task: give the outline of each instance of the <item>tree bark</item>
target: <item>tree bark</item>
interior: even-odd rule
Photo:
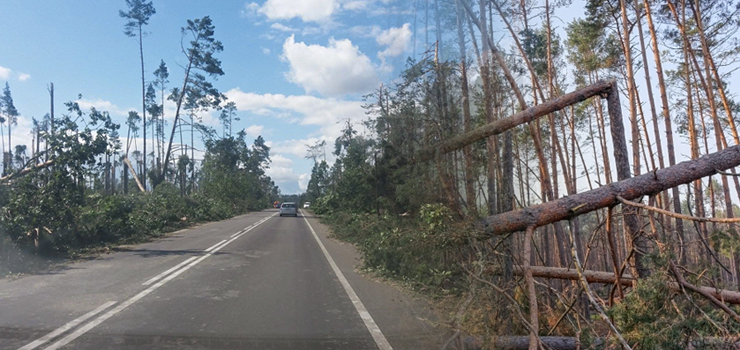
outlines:
[[[533,277],[544,278],[570,280],[579,280],[578,272],[574,269],[554,267],[536,266],[531,266],[530,269]],[[740,304],[740,292],[720,289],[712,287],[700,286],[695,286],[697,293],[707,294],[726,303],[733,304]],[[617,279],[615,273],[589,270],[584,270],[583,275],[589,283],[594,283],[615,284]],[[620,283],[625,286],[632,286],[635,278],[627,273],[620,276]],[[526,274],[526,267],[521,265],[515,265],[512,272],[516,275],[523,276]],[[672,282],[667,282],[667,286],[674,291],[680,291],[681,287],[678,283]],[[496,270],[489,270],[490,273],[498,274],[501,272]]]
[[[461,102],[463,109],[463,114],[464,132],[467,133],[472,130],[472,121],[470,108],[469,91],[467,76],[467,59],[463,26],[463,11],[459,3],[457,3],[457,26],[460,55],[461,85],[461,93],[462,95]],[[474,186],[475,182],[475,170],[474,170],[472,149],[470,145],[463,148],[465,164],[465,173],[466,199],[468,210],[473,215],[477,215],[477,200]]]
[[[491,122],[475,129],[462,135],[454,137],[432,147],[426,148],[415,155],[415,162],[421,162],[428,161],[436,157],[470,145],[481,139],[494,135],[498,135],[519,125],[529,122],[553,112],[595,96],[603,95],[611,92],[613,81],[599,81],[593,85],[577,90],[541,104],[528,108],[509,117]]]
[[[127,156],[123,158],[124,163],[128,166],[128,168],[130,171],[141,192],[145,192],[145,189],[139,179],[134,168],[131,163]]]
[[[651,9],[649,0],[645,0],[644,3],[647,23],[650,30],[657,76],[660,93],[663,118],[664,118],[667,150],[668,154],[669,166],[676,165],[675,149],[674,148],[672,123],[670,115],[669,101],[668,101],[665,81],[662,66],[662,62],[657,35],[652,18]],[[680,195],[678,187],[673,187],[672,192],[673,208],[675,213],[681,213],[682,211],[680,200]],[[681,242],[686,242],[685,234],[682,220],[678,219],[675,222],[677,233]],[[679,254],[681,257],[681,264],[685,263],[685,254]]]
[[[147,157],[146,146],[147,142],[146,135],[146,118],[145,79],[144,59],[143,54],[143,39],[142,26],[140,22],[139,27],[139,40],[141,68],[142,95],[142,111],[143,133],[143,167],[142,176],[144,180],[143,186],[144,190],[142,191],[146,191],[146,155]]]
[[[12,180],[16,178],[22,177],[27,175],[34,170],[38,169],[42,169],[46,168],[50,166],[54,163],[52,159],[43,163],[36,165],[32,167],[26,168],[14,173],[12,173],[1,178],[0,177],[0,182],[6,182]]]
[[[704,177],[716,174],[718,170],[725,170],[733,167],[740,166],[740,145],[729,147],[722,151],[707,155],[695,160],[685,161],[674,166],[609,184],[593,190],[562,198],[549,202],[515,211],[490,216],[483,220],[486,233],[493,235],[500,235],[524,230],[530,226],[538,227],[587,213],[602,208],[619,204],[617,196],[630,200],[647,195],[653,195],[667,189],[691,182]]]
[[[497,336],[493,341],[493,349],[502,350],[528,350],[530,347],[530,338],[527,336]],[[578,341],[576,337],[547,336],[539,337],[539,341],[546,346],[546,349],[559,350],[573,350],[578,349]],[[478,350],[483,348],[481,342],[477,338],[471,337],[467,337],[464,339],[465,349]]]
[[[482,48],[481,51],[481,64],[480,68],[483,85],[485,119],[488,124],[494,122],[492,103],[491,75],[489,53],[489,43],[486,39],[488,35],[485,19],[485,3],[481,0],[480,7],[482,21],[476,23],[481,33]],[[496,173],[495,169],[496,165],[494,154],[497,154],[496,140],[490,135],[486,136],[487,165],[487,183],[488,203],[487,207],[489,215],[494,214],[498,212],[496,204],[495,185]],[[462,1],[457,1],[458,5],[463,5]],[[472,13],[467,14],[472,18]]]
[[[631,52],[629,22],[627,15],[626,2],[625,0],[620,0],[620,4],[623,29],[623,40],[622,40],[625,57],[627,73],[627,77],[626,77],[629,101],[630,109],[630,119],[632,139],[631,141],[632,145],[633,167],[634,174],[637,175],[641,173],[639,147],[639,129],[637,121],[636,103],[635,96],[636,91],[635,86],[632,58],[631,57]]]

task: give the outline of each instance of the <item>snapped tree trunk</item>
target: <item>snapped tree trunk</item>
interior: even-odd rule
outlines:
[[[128,168],[135,181],[141,192],[145,192],[145,189],[142,184],[137,175],[135,170],[127,156],[123,158],[124,163],[128,166]]]

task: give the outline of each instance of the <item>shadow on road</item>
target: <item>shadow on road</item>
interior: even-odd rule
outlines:
[[[143,257],[156,257],[172,255],[182,256],[183,255],[199,255],[203,253],[203,250],[199,249],[173,250],[142,249],[129,249],[125,252],[130,252],[136,255]],[[225,253],[219,251],[213,254],[215,255],[220,255]]]

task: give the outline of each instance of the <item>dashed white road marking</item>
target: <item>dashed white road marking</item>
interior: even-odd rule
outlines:
[[[305,216],[303,216],[304,220],[308,226],[316,241],[320,247],[331,267],[344,289],[374,340],[380,350],[394,350],[383,334],[380,329],[355,292],[325,247]]]
[[[19,350],[31,350],[45,343],[54,338],[75,327],[81,323],[101,312],[111,306],[117,303],[116,301],[109,301],[95,309],[77,318],[58,328],[38,339],[20,348]]]
[[[193,257],[160,275],[165,276],[163,279],[105,313],[54,343],[43,350],[56,350],[68,344],[100,324],[152,292],[204,260],[235,240],[276,215],[276,213],[260,221],[238,235],[232,238],[224,243],[220,243],[213,247],[211,251],[200,257]],[[82,322],[96,314],[91,312],[88,317],[79,320],[76,324],[53,336],[48,338],[47,341]],[[166,273],[175,269],[176,271],[168,275]],[[185,265],[177,271],[176,268],[183,265]],[[99,312],[106,308],[102,308]],[[31,349],[21,349],[25,350]]]

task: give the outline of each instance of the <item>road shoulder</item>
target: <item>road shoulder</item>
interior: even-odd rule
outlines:
[[[311,213],[306,211],[301,211],[315,231],[326,248],[383,333],[395,350],[404,349],[437,348],[442,344],[442,332],[435,326],[437,318],[434,312],[432,303],[423,297],[401,287],[360,273],[356,268],[361,262],[361,255],[353,245],[330,238],[331,233],[330,229]]]

